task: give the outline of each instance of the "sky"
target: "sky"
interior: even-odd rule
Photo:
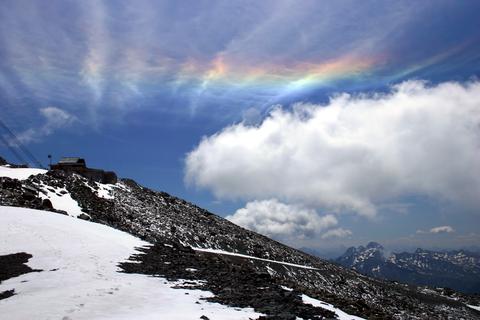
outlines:
[[[116,171],[119,176],[132,178],[144,185],[184,198],[243,226],[293,246],[327,250],[376,241],[393,250],[408,250],[416,248],[455,248],[480,246],[480,79],[480,3],[476,1],[188,1],[41,1],[3,0],[0,5],[0,118],[45,166],[51,153],[55,162],[64,155],[85,157],[89,166]],[[0,154],[12,162],[19,162],[3,143]],[[16,146],[6,132],[0,132],[6,141]]]

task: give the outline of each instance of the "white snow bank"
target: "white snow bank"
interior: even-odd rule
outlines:
[[[221,250],[215,249],[196,248],[192,248],[193,250],[218,254],[234,256],[250,259],[263,261],[268,262],[285,265],[299,268],[315,270],[319,270],[318,269],[310,266],[301,265],[285,262],[273,260],[265,259],[247,255],[236,253],[229,252]]]
[[[304,304],[308,304],[325,309],[330,311],[335,312],[338,317],[339,320],[365,320],[365,319],[357,316],[353,316],[346,313],[330,304],[327,303],[310,297],[306,295],[302,294],[302,300]],[[285,286],[281,286],[284,290],[288,291],[292,291],[294,290]],[[296,318],[299,319],[301,318]]]
[[[467,305],[468,307],[478,311],[480,311],[480,306]]]
[[[136,319],[140,320],[167,319],[199,319],[203,314],[211,319],[241,319],[256,318],[261,315],[250,309],[232,308],[199,300],[202,297],[212,296],[210,292],[197,290],[171,289],[172,284],[161,278],[135,274],[118,273],[117,263],[126,259],[133,253],[135,247],[146,245],[146,243],[128,234],[106,226],[49,212],[20,208],[0,207],[0,255],[26,251],[34,256],[28,262],[29,267],[45,270],[41,272],[31,273],[7,280],[0,284],[0,292],[15,288],[16,295],[0,301],[0,315],[7,315],[10,320],[33,319],[62,319],[66,320],[99,319]]]
[[[306,295],[302,294],[302,299],[304,304],[308,304],[335,312],[338,317],[339,320],[364,320],[366,319],[356,316],[350,315],[337,308],[332,305],[327,303],[310,297]]]
[[[44,174],[48,171],[43,169],[29,168],[13,168],[5,166],[0,166],[0,177],[8,177],[14,179],[24,180],[31,176],[32,175],[40,174]]]

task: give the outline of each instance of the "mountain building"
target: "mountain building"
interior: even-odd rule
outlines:
[[[64,171],[70,173],[76,173],[86,178],[100,183],[109,184],[115,184],[117,181],[117,176],[114,172],[110,171],[106,171],[99,169],[89,168],[87,167],[85,159],[77,157],[64,157],[56,164],[49,165],[51,170],[59,170]]]

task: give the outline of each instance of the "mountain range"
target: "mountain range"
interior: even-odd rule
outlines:
[[[425,250],[419,248],[414,252],[391,253],[390,255],[386,255],[383,246],[375,242],[369,242],[366,247],[362,246],[349,248],[342,256],[338,257],[335,261],[342,265],[353,269],[363,274],[378,278],[392,280],[421,286],[444,287],[467,293],[480,293],[480,254],[464,250],[438,251]]]

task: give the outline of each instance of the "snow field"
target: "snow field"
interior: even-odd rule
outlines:
[[[22,208],[0,207],[0,255],[26,251],[34,256],[27,263],[32,269],[40,269],[44,271],[25,274],[5,281],[0,284],[0,292],[14,288],[16,295],[0,301],[0,315],[8,315],[10,320],[45,319],[80,320],[85,319],[136,319],[140,320],[167,319],[199,319],[203,314],[211,319],[243,319],[256,318],[261,315],[249,308],[243,309],[229,307],[214,303],[209,303],[199,299],[213,295],[207,291],[171,288],[174,283],[168,283],[164,278],[133,274],[118,273],[117,263],[125,260],[135,252],[135,248],[149,244],[128,234],[106,226],[49,212]]]
[[[39,174],[44,174],[48,171],[43,169],[29,168],[12,168],[8,166],[0,166],[0,177],[10,177],[8,178],[23,180],[28,179],[29,176]]]

